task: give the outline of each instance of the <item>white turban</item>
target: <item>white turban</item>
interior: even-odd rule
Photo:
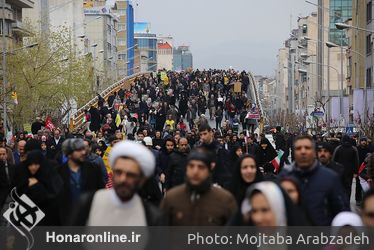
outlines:
[[[125,141],[115,144],[110,154],[109,159],[110,166],[113,168],[115,162],[118,158],[123,157],[131,158],[138,163],[143,173],[147,178],[153,175],[155,170],[155,158],[152,152],[147,148],[143,145],[132,141]]]

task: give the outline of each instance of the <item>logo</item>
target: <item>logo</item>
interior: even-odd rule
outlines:
[[[46,216],[36,205],[29,197],[24,194],[20,197],[17,193],[16,188],[12,188],[10,195],[14,202],[11,202],[7,211],[2,215],[20,234],[26,238],[28,244],[27,249],[28,250],[32,248],[34,244],[34,239],[30,231]]]

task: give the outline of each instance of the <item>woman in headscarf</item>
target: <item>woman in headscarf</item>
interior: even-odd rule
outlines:
[[[233,221],[232,225],[245,226],[267,227],[268,226],[272,227],[279,226],[300,226],[307,225],[305,218],[298,208],[293,203],[286,193],[276,184],[274,182],[267,181],[263,182],[260,182],[253,185],[248,189],[244,201],[242,202],[240,214]]]
[[[277,155],[277,153],[274,148],[271,144],[269,140],[265,138],[262,138],[260,143],[260,147],[257,148],[255,152],[255,157],[257,165],[261,168],[262,168],[266,179],[273,179],[274,168],[272,164],[270,163]]]
[[[26,194],[46,215],[38,225],[42,225],[47,226],[60,224],[58,213],[57,196],[62,189],[63,183],[55,168],[55,166],[51,165],[51,161],[47,161],[40,150],[33,150],[27,153],[26,160],[17,166],[14,181],[18,195]]]
[[[248,187],[255,183],[259,182],[263,180],[263,176],[256,164],[255,158],[250,155],[243,155],[239,159],[235,165],[234,171],[232,177],[232,181],[230,185],[229,190],[235,198],[239,206],[240,206],[245,196],[246,191]]]

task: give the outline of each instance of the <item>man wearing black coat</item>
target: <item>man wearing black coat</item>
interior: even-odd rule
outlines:
[[[227,189],[230,184],[231,174],[229,168],[230,164],[230,160],[225,150],[218,141],[214,140],[214,134],[211,128],[207,123],[203,123],[199,128],[200,141],[197,146],[200,146],[205,149],[209,151],[215,157],[214,162],[215,162],[215,166],[213,170],[212,179],[213,177],[213,182]]]
[[[8,164],[7,159],[7,150],[4,146],[0,146],[0,211],[3,206],[12,187],[12,180],[14,176],[15,168],[15,166],[13,165]]]
[[[78,202],[82,194],[99,190],[105,186],[100,168],[94,164],[90,163],[86,161],[86,148],[83,139],[78,138],[68,139],[63,143],[63,153],[68,156],[69,159],[67,163],[62,166],[57,170],[63,181],[63,187],[58,197],[58,201],[60,202],[60,218],[63,223],[66,223],[73,208]]]
[[[329,226],[336,215],[343,211],[349,211],[349,201],[347,196],[345,193],[338,175],[334,171],[322,166],[316,158],[315,145],[313,139],[309,136],[299,136],[294,141],[295,162],[291,170],[285,169],[279,174],[279,178],[289,176],[298,180],[300,184],[300,192],[301,204],[312,224],[319,226]]]
[[[357,148],[352,145],[352,141],[350,137],[348,135],[344,135],[341,141],[341,145],[336,148],[333,155],[333,160],[343,165],[344,166],[345,188],[347,194],[350,199],[351,194],[351,190],[353,177],[357,174],[359,166],[359,157],[358,153]]]
[[[64,142],[64,138],[61,135],[61,131],[58,127],[57,129],[55,129],[53,133],[53,137],[47,142],[47,147],[48,155],[49,155],[51,159],[55,159],[56,155],[61,151],[63,142]]]
[[[170,189],[185,182],[185,169],[187,161],[187,157],[189,153],[190,149],[188,141],[186,138],[180,138],[178,142],[178,149],[171,154],[170,156],[169,163],[166,170],[166,189]]]

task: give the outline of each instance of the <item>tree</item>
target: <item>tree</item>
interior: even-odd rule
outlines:
[[[18,98],[18,105],[15,106],[13,112],[13,123],[17,125],[32,122],[36,115],[49,115],[58,123],[62,118],[66,112],[70,110],[72,103],[76,103],[81,106],[93,97],[92,85],[94,81],[92,71],[92,58],[89,56],[77,56],[76,49],[72,43],[71,32],[68,28],[63,27],[57,32],[49,31],[47,37],[44,33],[32,32],[33,36],[27,39],[39,45],[32,48],[20,50],[13,54],[8,56],[8,65],[9,91],[16,91]]]

